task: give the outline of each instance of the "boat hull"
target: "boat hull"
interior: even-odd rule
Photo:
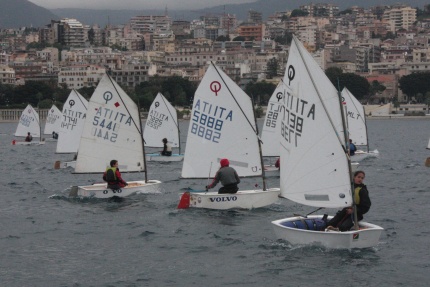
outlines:
[[[76,164],[76,161],[69,161],[65,162],[57,161],[54,164],[54,168],[57,169],[71,168],[75,168]]]
[[[34,141],[30,142],[20,141],[12,141],[12,145],[28,145],[26,146],[33,145],[44,145],[45,143],[45,141]]]
[[[70,195],[71,196],[99,198],[110,198],[114,196],[121,197],[125,197],[137,193],[157,193],[159,189],[159,185],[162,181],[154,180],[148,180],[147,182],[143,181],[130,181],[127,186],[115,191],[107,187],[107,183],[99,183],[87,186],[82,186],[72,187]]]
[[[351,164],[351,168],[352,172],[356,172],[358,170],[359,164],[358,162],[352,162]]]
[[[368,152],[361,150],[357,150],[353,156],[351,156],[351,160],[355,161],[353,162],[358,162],[370,157],[375,157],[379,156],[379,151],[377,150],[372,151]]]
[[[272,221],[274,229],[277,238],[287,241],[293,245],[310,245],[323,246],[327,248],[334,249],[370,248],[377,245],[381,234],[384,229],[382,227],[366,222],[359,222],[360,230],[342,232],[336,231],[317,231],[297,228],[286,226],[289,223],[296,221],[306,219],[303,217],[298,216]],[[305,217],[308,219],[321,219],[323,216],[317,215]]]
[[[184,155],[182,154],[173,154],[170,156],[163,156],[158,153],[154,153],[152,154],[146,154],[146,159],[147,163],[149,161],[168,162],[175,162],[182,161],[184,157]]]
[[[280,188],[272,188],[265,191],[261,190],[247,190],[239,191],[235,194],[218,194],[218,192],[190,192],[190,198],[189,207],[200,208],[224,210],[227,209],[252,209],[267,206],[275,202],[278,198],[280,192]]]

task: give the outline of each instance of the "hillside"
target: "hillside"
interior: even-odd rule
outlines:
[[[247,20],[247,14],[250,9],[262,12],[264,20],[275,12],[296,9],[301,5],[320,2],[338,4],[341,10],[357,5],[363,7],[368,7],[378,5],[392,5],[400,2],[399,0],[362,0],[358,5],[356,0],[332,0],[328,1],[290,0],[259,0],[252,3],[222,5],[204,9],[196,10],[175,10],[169,9],[168,14],[175,20],[190,20],[195,19],[202,15],[209,14],[219,15],[225,13],[235,14],[239,20]],[[164,15],[164,9],[156,10],[104,10],[76,9],[63,8],[59,9],[53,9],[52,12],[61,17],[75,18],[83,23],[91,25],[98,24],[102,27],[109,23],[113,25],[124,24],[128,22],[131,17],[138,15]],[[401,2],[413,7],[418,7],[422,9],[425,5],[430,3],[429,0],[404,0]]]
[[[25,26],[42,27],[50,23],[51,19],[58,19],[60,18],[47,9],[36,5],[26,0],[1,0],[0,9],[0,28],[16,28]]]

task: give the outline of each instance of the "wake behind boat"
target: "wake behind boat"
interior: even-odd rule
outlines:
[[[103,173],[109,165],[110,160],[115,157],[119,160],[121,172],[144,172],[146,180],[130,182],[128,186],[115,189],[108,189],[106,184],[95,184],[87,186],[78,186],[72,188],[71,196],[106,198],[113,196],[124,197],[137,192],[153,192],[161,182],[157,180],[147,180],[147,173],[140,115],[138,107],[133,101],[110,76],[104,75],[89,101],[87,115],[83,127],[75,169],[75,173]]]
[[[275,202],[279,194],[279,188],[266,188],[261,150],[252,102],[248,95],[219,68],[211,63],[195,93],[187,139],[187,143],[182,171],[182,178],[203,178],[214,177],[216,173],[216,167],[222,158],[229,158],[230,164],[237,172],[239,176],[261,176],[263,181],[263,189],[240,190],[235,194],[219,194],[215,192],[186,192],[182,194],[178,208],[186,208],[191,207],[215,209],[243,208],[248,209],[266,206]]]
[[[349,144],[345,118],[342,103],[337,91],[320,67],[295,36],[293,36],[287,66],[289,79],[282,109],[281,168],[280,182],[281,186],[281,196],[301,204],[322,208],[343,208],[352,206],[355,208],[351,170],[351,162],[348,154]],[[355,226],[353,230],[344,232],[334,231],[325,231],[325,221],[323,215],[307,216],[296,216],[272,221],[276,237],[287,241],[294,245],[320,245],[330,248],[365,248],[377,245],[383,229],[379,226],[361,221],[357,223],[357,214],[355,210],[354,215]]]

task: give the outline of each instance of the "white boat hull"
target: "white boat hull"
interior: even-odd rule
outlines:
[[[381,234],[384,229],[382,227],[366,222],[359,222],[360,230],[356,231],[348,231],[344,232],[334,231],[317,231],[284,226],[285,223],[304,219],[304,217],[297,216],[273,221],[274,229],[277,238],[287,241],[293,245],[310,245],[323,246],[327,248],[334,249],[370,248],[377,245]],[[321,215],[315,215],[313,216],[309,216],[305,219],[321,219]]]
[[[182,154],[173,154],[170,156],[163,156],[158,153],[155,153],[151,154],[146,154],[146,161],[150,161],[169,162],[175,162],[182,161],[184,157],[184,155]]]
[[[274,166],[275,165],[264,165],[264,170],[267,174],[267,172],[271,173],[271,175],[275,173],[277,173],[279,176],[279,168]]]
[[[54,164],[54,168],[57,169],[71,168],[75,168],[76,166],[76,161],[69,161],[65,162],[57,161]]]
[[[358,170],[359,164],[358,162],[351,162],[351,168],[352,172],[354,172]]]
[[[107,183],[99,183],[87,186],[82,186],[72,187],[71,191],[70,196],[86,197],[99,198],[109,198],[114,196],[121,197],[125,197],[137,193],[156,193],[160,190],[158,185],[162,182],[161,181],[155,180],[148,180],[148,182],[142,181],[129,181],[127,186],[115,191],[107,187]]]
[[[379,156],[379,151],[377,150],[372,151],[368,152],[361,150],[357,150],[353,156],[351,156],[351,160],[355,161],[353,162],[358,162],[370,157],[375,157]]]
[[[26,146],[33,145],[44,145],[45,143],[45,141],[34,141],[30,142],[20,141],[12,141],[12,145],[28,145]]]
[[[235,194],[218,194],[218,192],[190,192],[190,198],[189,207],[223,210],[228,209],[250,209],[263,207],[275,203],[280,192],[280,188],[271,188],[266,191],[260,190],[247,190],[239,191]]]

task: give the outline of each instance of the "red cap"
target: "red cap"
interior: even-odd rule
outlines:
[[[224,158],[220,160],[220,163],[221,167],[229,166],[229,160],[225,158]]]

